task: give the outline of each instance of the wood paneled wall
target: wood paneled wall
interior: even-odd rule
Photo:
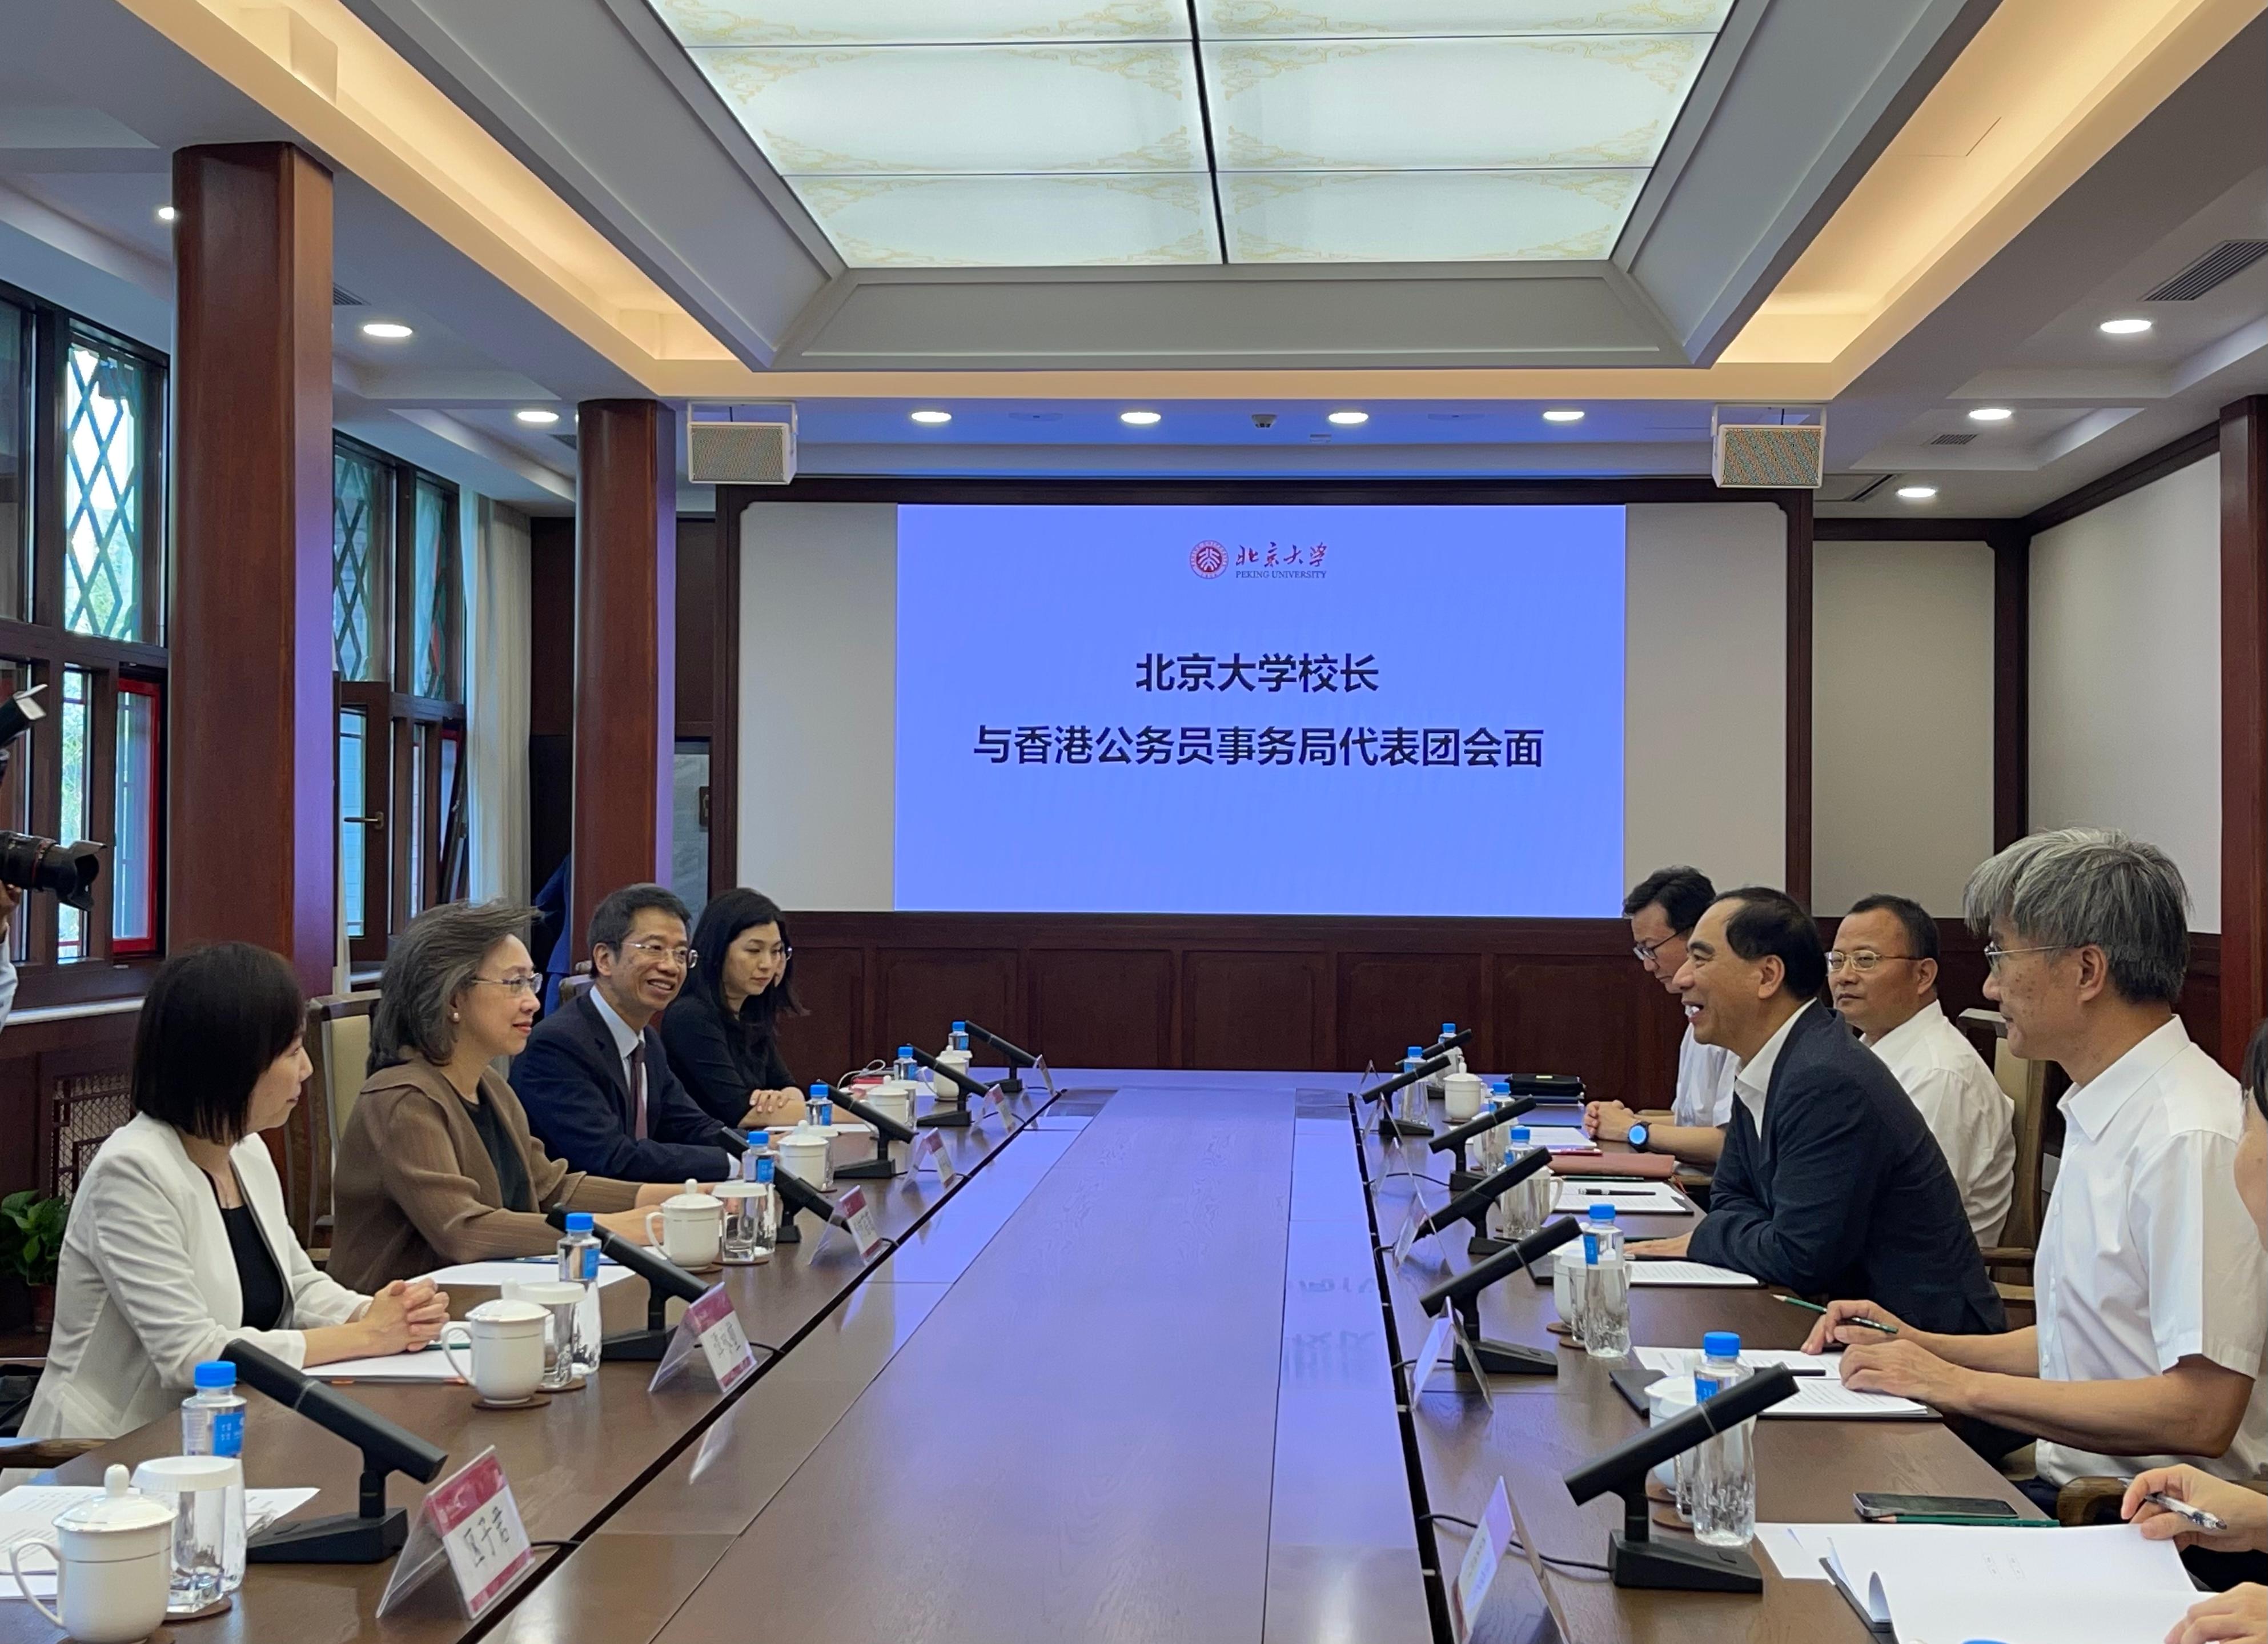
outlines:
[[[784,1050],[797,1080],[830,1079],[909,1042],[934,1051],[954,1018],[974,1020],[1062,1065],[1342,1071],[1395,1065],[1409,1043],[1429,1041],[1445,1019],[1476,1029],[1469,1058],[1483,1069],[1579,1073],[1594,1093],[1641,1105],[1667,1105],[1683,1021],[1673,1000],[1632,959],[1627,925],[1618,920],[1344,919],[1280,918],[836,912],[791,914],[795,987],[809,1014],[784,1025]],[[1984,1003],[1982,945],[1956,921],[1940,921],[1945,1006],[1953,1014]],[[2192,1035],[2211,1051],[2219,1048],[2219,942],[2197,937],[2183,1013]]]

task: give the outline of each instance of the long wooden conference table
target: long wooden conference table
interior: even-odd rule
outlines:
[[[840,1235],[725,1280],[747,1334],[782,1350],[727,1396],[697,1375],[649,1396],[650,1364],[604,1364],[594,1386],[528,1412],[481,1412],[462,1387],[356,1385],[353,1396],[450,1451],[453,1468],[493,1445],[539,1550],[535,1571],[476,1624],[449,1604],[446,1577],[381,1620],[374,1611],[392,1567],[254,1565],[232,1612],[161,1633],[185,1642],[507,1640],[521,1644],[691,1644],[695,1640],[1268,1640],[1446,1641],[1462,1531],[1504,1478],[1521,1536],[1472,1629],[1475,1639],[1867,1640],[1869,1633],[1828,1584],[1781,1581],[1766,1557],[1762,1597],[1625,1591],[1540,1558],[1601,1562],[1619,1503],[1572,1504],[1560,1475],[1640,1427],[1598,1362],[1560,1348],[1557,1377],[1491,1377],[1493,1404],[1446,1370],[1412,1397],[1404,1361],[1427,1330],[1418,1292],[1464,1261],[1462,1237],[1443,1237],[1397,1269],[1385,1252],[1415,1193],[1428,1208],[1446,1198],[1444,1155],[1357,1135],[1344,1075],[1076,1070],[975,1130],[946,1133],[963,1175],[946,1191],[931,1175],[868,1185],[892,1243],[864,1261]],[[1938,1422],[1760,1423],[1760,1518],[1847,1522],[1859,1488],[2021,1498]],[[352,1511],[358,1457],[342,1442],[253,1393],[245,1446],[252,1485],[320,1487],[305,1514]],[[1751,1346],[1797,1345],[1807,1316],[1756,1290],[1635,1291],[1634,1341],[1690,1346],[1706,1328],[1735,1328]],[[1487,1336],[1551,1349],[1550,1292],[1519,1276],[1483,1296]],[[72,1463],[57,1482],[95,1482],[107,1463],[171,1452],[179,1430],[172,1416]],[[26,1603],[0,1599],[0,1644],[56,1636]],[[423,1490],[396,1477],[391,1499],[411,1507]]]

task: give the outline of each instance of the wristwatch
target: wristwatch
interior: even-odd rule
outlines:
[[[1646,1122],[1640,1121],[1632,1124],[1626,1135],[1628,1145],[1636,1151],[1646,1151],[1651,1128]]]

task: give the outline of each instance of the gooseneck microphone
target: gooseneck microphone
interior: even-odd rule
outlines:
[[[1645,1481],[1653,1469],[1797,1394],[1800,1385],[1789,1368],[1775,1366],[1742,1379],[1675,1419],[1646,1429],[1614,1449],[1564,1475],[1570,1495],[1579,1504],[1611,1491],[1621,1495],[1624,1507],[1624,1528],[1611,1539],[1607,1566],[1615,1584],[1627,1588],[1755,1593],[1762,1590],[1761,1573],[1747,1549],[1712,1546],[1692,1542],[1653,1542]]]
[[[1472,1220],[1476,1231],[1484,1232],[1482,1222],[1488,1207],[1510,1189],[1538,1173],[1550,1163],[1550,1150],[1536,1146],[1527,1151],[1468,1191],[1453,1198],[1418,1224],[1418,1236],[1434,1235],[1459,1220]]]
[[[1558,1366],[1555,1353],[1486,1339],[1482,1336],[1477,1298],[1483,1289],[1575,1239],[1582,1225],[1572,1218],[1551,1221],[1517,1242],[1433,1286],[1419,1296],[1420,1304],[1429,1315],[1438,1316],[1445,1306],[1454,1307],[1469,1354],[1488,1374],[1557,1375]]]
[[[1480,1115],[1431,1139],[1428,1145],[1430,1151],[1462,1150],[1467,1143],[1495,1127],[1514,1122],[1538,1105],[1539,1098],[1526,1095],[1506,1104],[1484,1110]]]
[[[1356,1102],[1380,1102],[1376,1124],[1381,1141],[1389,1146],[1401,1136],[1430,1136],[1430,1125],[1419,1122],[1396,1118],[1392,1112],[1391,1096],[1402,1089],[1447,1068],[1451,1063],[1447,1052],[1421,1061],[1393,1077],[1357,1094]]]
[[[447,1462],[446,1452],[251,1344],[239,1338],[224,1346],[219,1356],[235,1365],[244,1382],[358,1448],[363,1457],[357,1514],[288,1521],[253,1537],[246,1544],[247,1559],[255,1562],[375,1563],[394,1555],[407,1541],[407,1512],[386,1507],[386,1478],[396,1471],[419,1482],[431,1484]]]
[[[783,1168],[775,1168],[773,1184],[791,1212],[804,1211],[832,1225],[847,1229],[850,1224],[827,1197],[801,1178]],[[744,1136],[729,1127],[721,1127],[721,1145],[736,1157],[747,1152],[747,1145]],[[782,1217],[780,1242],[793,1242],[790,1217]]]
[[[968,1105],[984,1094],[988,1087],[961,1070],[944,1062],[917,1047],[909,1047],[912,1060],[955,1087],[954,1094],[949,1096],[940,1088],[931,1111],[918,1118],[916,1124],[924,1128],[966,1128],[973,1123]],[[1009,1085],[1005,1081],[999,1086],[1004,1094],[1009,1094]],[[972,1033],[979,1031],[972,1026],[968,1030]]]
[[[905,1124],[883,1113],[849,1093],[847,1087],[836,1087],[830,1092],[830,1100],[873,1128],[886,1146],[888,1141],[909,1143],[916,1139],[916,1132]]]
[[[1003,1095],[1012,1096],[1022,1095],[1025,1088],[1019,1077],[1020,1069],[1037,1065],[1038,1057],[972,1021],[964,1021],[962,1025],[970,1035],[990,1046],[1003,1057],[1005,1063],[1005,1073],[998,1084]]]
[[[673,1333],[666,1320],[666,1302],[673,1297],[689,1303],[706,1293],[709,1286],[654,1250],[616,1235],[594,1222],[591,1233],[603,1254],[645,1280],[648,1287],[648,1316],[645,1329],[602,1339],[601,1357],[636,1361],[659,1360]],[[545,1213],[548,1222],[564,1232],[567,1209],[556,1206]]]

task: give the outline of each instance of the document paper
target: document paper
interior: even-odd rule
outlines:
[[[1741,1362],[1753,1371],[1776,1366],[1824,1372],[1821,1375],[1801,1377],[1796,1396],[1763,1412],[1764,1418],[1859,1419],[1934,1419],[1934,1412],[1921,1403],[1891,1395],[1849,1391],[1840,1380],[1840,1354],[1811,1355],[1794,1350],[1746,1350],[1741,1355]],[[1674,1377],[1693,1374],[1703,1355],[1696,1349],[1642,1346],[1635,1350],[1640,1364]]]

